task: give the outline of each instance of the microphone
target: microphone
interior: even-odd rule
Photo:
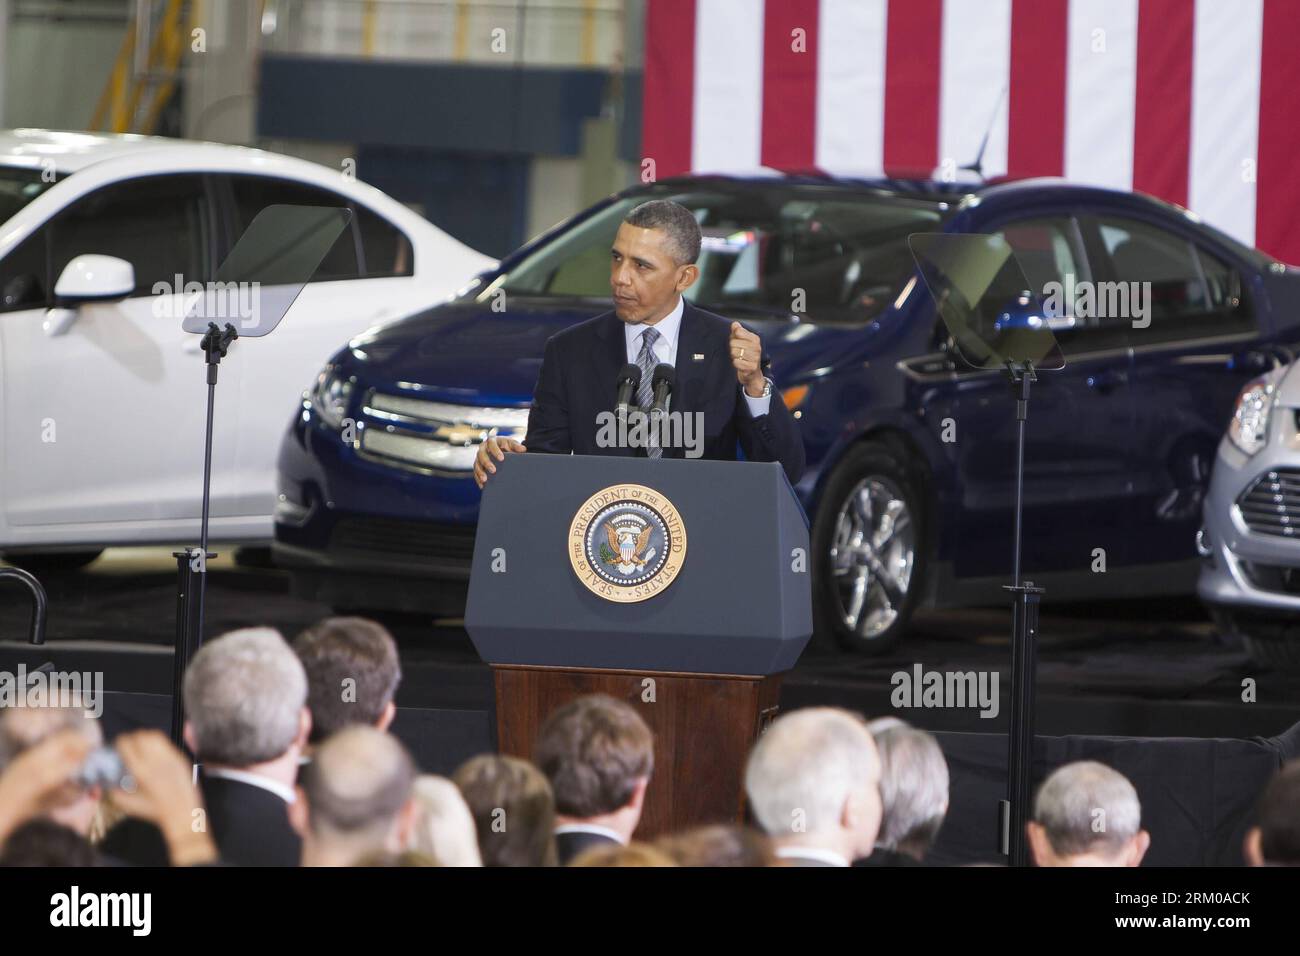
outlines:
[[[654,398],[650,416],[654,418],[663,415],[666,411],[667,402],[675,385],[675,370],[673,366],[662,362],[654,368],[652,382]]]
[[[641,382],[642,374],[640,367],[632,363],[627,363],[620,371],[618,377],[617,405],[616,412],[619,419],[625,421],[633,398]]]

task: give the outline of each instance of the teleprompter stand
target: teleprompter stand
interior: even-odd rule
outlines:
[[[1030,817],[1036,673],[1036,646],[1039,630],[1039,606],[1044,590],[1021,578],[1024,465],[1029,398],[1038,371],[1062,369],[1065,361],[1050,329],[1052,320],[1043,309],[1007,242],[997,235],[916,234],[908,238],[912,252],[950,336],[950,351],[974,370],[1004,370],[1015,394],[1017,427],[1012,584],[1004,587],[1012,596],[1011,710],[1008,737],[1007,796],[998,806],[998,846],[1011,866],[1029,865],[1026,825]]]
[[[236,339],[262,337],[277,327],[336,240],[351,223],[351,211],[342,208],[274,204],[261,210],[228,254],[209,287],[192,295],[186,305],[182,329],[202,336],[200,346],[205,356],[207,399],[200,543],[173,553],[177,561],[176,632],[173,663],[171,740],[179,747],[183,742],[184,713],[183,686],[185,671],[203,641],[207,563],[217,555],[208,551],[215,398],[220,363]],[[232,311],[245,308],[251,300],[251,312]],[[237,289],[252,293],[231,295]],[[239,321],[238,329],[228,318]]]
[[[200,346],[205,355],[207,392],[205,446],[200,539],[199,547],[191,547],[172,553],[177,561],[177,600],[176,639],[173,668],[171,738],[178,747],[182,746],[184,711],[182,690],[185,670],[202,642],[207,561],[217,555],[208,551],[211,472],[215,397],[219,367],[230,346],[240,336],[234,326],[227,322],[223,329],[210,320]]]
[[[1025,437],[1031,384],[1036,378],[1032,362],[1026,360],[1021,363],[1007,362],[1007,374],[1016,392],[1017,444],[1013,584],[1003,588],[1012,593],[1013,610],[1011,684],[1011,709],[1009,735],[1007,798],[999,803],[999,846],[1011,866],[1024,866],[1029,864],[1026,832],[1031,796],[1031,773],[1033,753],[1035,692],[1040,599],[1045,590],[1021,579],[1022,510]]]

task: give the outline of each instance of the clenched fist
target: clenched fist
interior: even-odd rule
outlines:
[[[474,467],[474,476],[479,489],[483,488],[490,474],[495,474],[496,470],[493,460],[503,462],[505,453],[524,453],[528,450],[523,444],[511,438],[506,437],[492,436],[487,439],[481,444],[476,456]]]
[[[733,322],[731,326],[729,346],[732,363],[737,373],[738,380],[750,397],[757,398],[761,397],[765,387],[765,378],[760,368],[762,353],[761,341],[758,335],[745,329],[739,322]]]

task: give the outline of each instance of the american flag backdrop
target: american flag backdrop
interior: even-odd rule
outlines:
[[[649,0],[646,25],[642,152],[660,178],[677,173],[816,168],[838,173],[937,174],[973,162],[987,133],[982,170],[986,177],[1048,175],[1125,190],[1143,191],[1188,207],[1211,224],[1290,263],[1300,263],[1300,0]]]

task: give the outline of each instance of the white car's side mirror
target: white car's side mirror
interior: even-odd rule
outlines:
[[[76,319],[78,306],[90,302],[116,301],[128,297],[135,289],[134,269],[131,263],[119,258],[105,255],[83,255],[73,258],[65,267],[55,285],[54,296],[58,306],[47,311],[43,327],[48,336],[63,335]]]

